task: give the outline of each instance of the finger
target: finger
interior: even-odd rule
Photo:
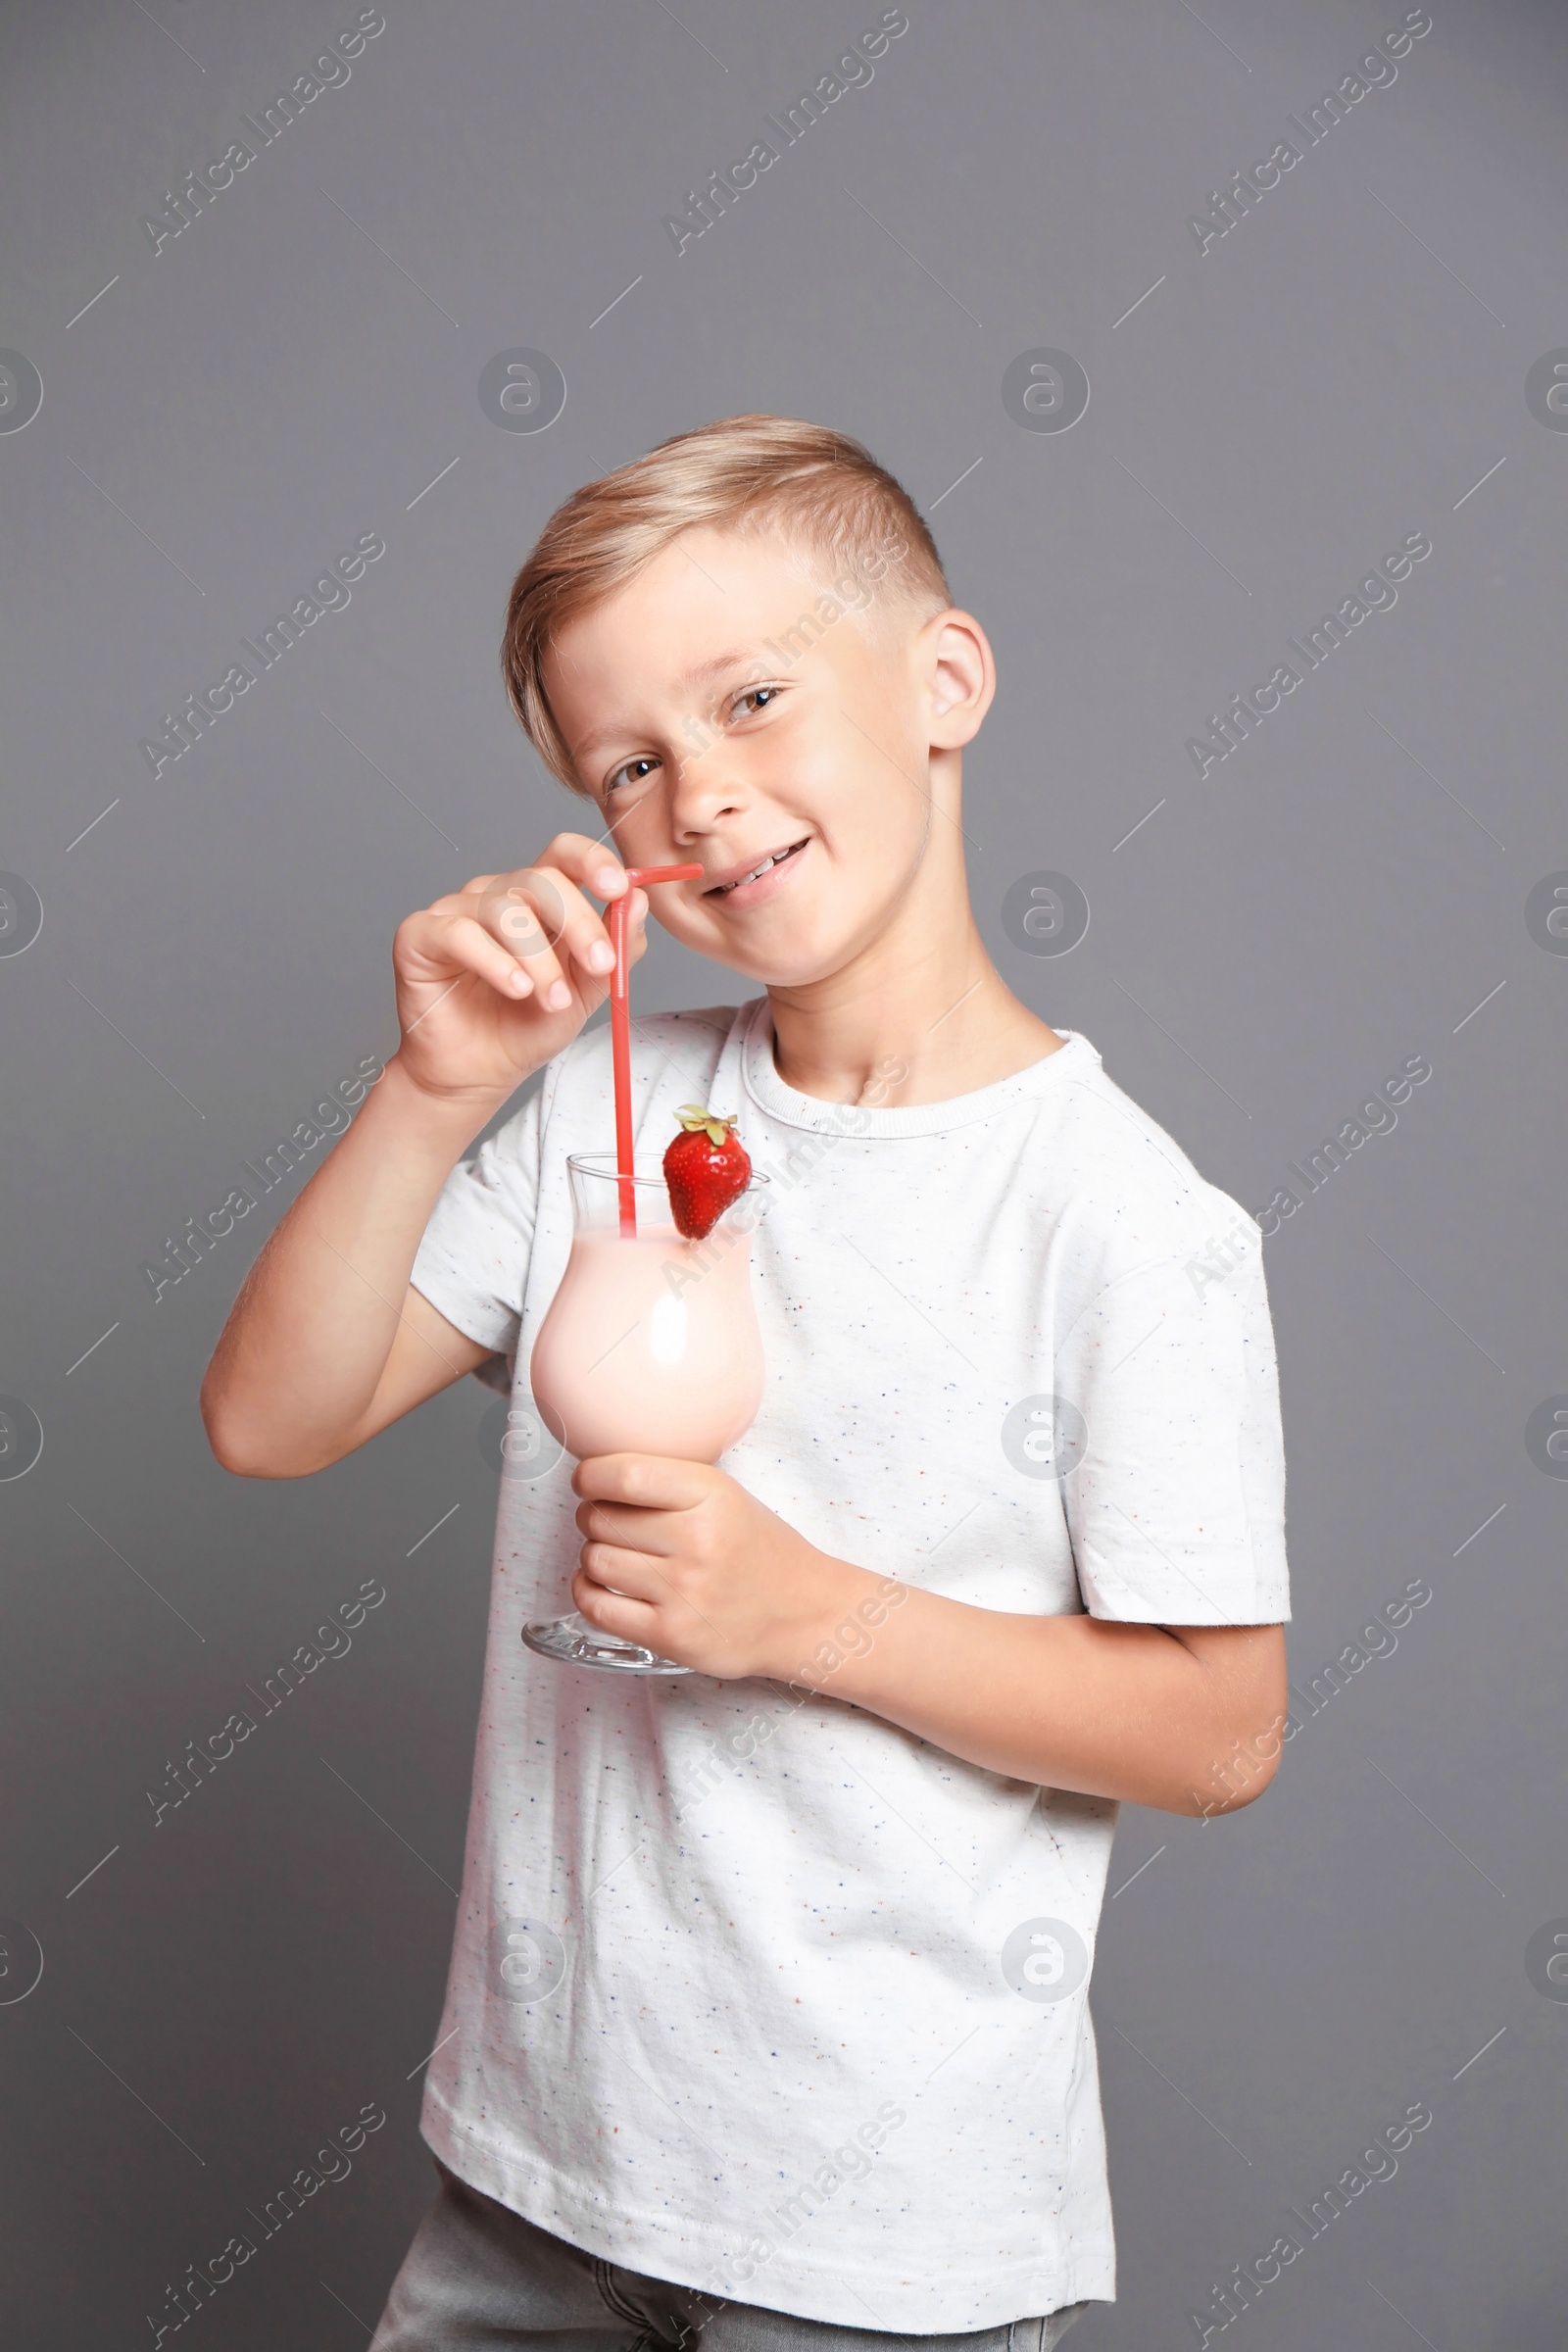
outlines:
[[[669,1599],[672,1588],[658,1562],[634,1547],[612,1544],[589,1542],[582,1545],[578,1565],[594,1583],[626,1596],[653,1604]]]
[[[681,1546],[671,1514],[643,1506],[617,1505],[586,1500],[579,1504],[574,1518],[581,1534],[590,1541],[618,1544],[658,1557],[668,1557]]]
[[[561,888],[548,876],[528,869],[499,878],[479,896],[473,907],[474,917],[497,938],[528,975],[540,1003],[552,1010],[564,1010],[571,1001],[571,987],[554,944],[564,934],[564,906]]]
[[[398,943],[406,956],[424,962],[428,968],[423,976],[431,982],[448,980],[452,973],[470,973],[500,994],[514,1001],[531,995],[535,982],[501,944],[468,913],[440,913],[433,907],[412,917],[399,930]]]
[[[651,1603],[617,1594],[595,1582],[581,1567],[571,1579],[570,1594],[574,1607],[598,1630],[657,1649],[663,1648],[662,1640],[656,1638],[659,1621],[655,1607]]]
[[[605,922],[574,884],[550,868],[533,867],[496,878],[479,897],[474,912],[529,970],[544,1001],[550,1003],[549,989],[555,980],[568,977],[568,965],[575,961],[588,991],[613,969],[613,951]]]
[[[541,859],[542,865],[554,865],[608,904],[630,890],[627,900],[627,963],[647,953],[647,938],[644,934],[649,916],[649,895],[644,889],[630,889],[624,865],[603,842],[590,842],[586,833],[558,833]],[[612,969],[613,950],[611,963],[591,965],[589,969]],[[609,922],[604,922],[604,939],[609,940]]]
[[[581,1459],[571,1478],[572,1489],[583,1500],[620,1502],[654,1509],[676,1510],[693,1508],[711,1488],[716,1475],[709,1466],[658,1455],[624,1452]]]
[[[579,1567],[573,1580],[574,1596],[580,1584],[590,1594],[604,1592],[617,1595],[628,1604],[652,1610],[661,1606],[680,1612],[690,1610],[723,1644],[727,1638],[688,1592],[678,1591],[662,1569],[658,1561],[641,1552],[613,1545],[587,1544],[582,1548]]]
[[[553,839],[540,862],[558,868],[579,886],[587,888],[603,900],[620,895],[626,887],[625,868],[613,847],[580,834],[564,832]]]

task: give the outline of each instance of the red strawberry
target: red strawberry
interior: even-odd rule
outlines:
[[[686,1104],[676,1113],[681,1130],[664,1152],[662,1167],[675,1224],[683,1237],[699,1241],[707,1236],[729,1205],[746,1190],[753,1168],[748,1154],[735,1133],[736,1117],[719,1117],[701,1105]]]

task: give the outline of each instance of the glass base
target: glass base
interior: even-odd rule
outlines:
[[[560,1662],[629,1674],[673,1676],[687,1674],[693,1670],[663,1658],[647,1647],[601,1631],[575,1611],[557,1619],[532,1623],[523,1628],[521,1638],[525,1644],[537,1653]]]

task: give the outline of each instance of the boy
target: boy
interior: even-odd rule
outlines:
[[[716,1467],[622,1453],[569,1464],[550,1446],[503,1475],[485,1685],[460,1921],[423,2120],[442,2182],[388,2302],[374,2352],[596,2335],[618,2348],[706,2334],[725,2352],[878,2335],[1047,2352],[1090,2302],[1114,2295],[1113,2250],[1087,1980],[1119,1799],[1200,1815],[1251,1799],[1269,1780],[1285,1717],[1283,1474],[1274,1360],[1256,1229],[1105,1076],[1087,1039],[1052,1030],[1007,993],[972,924],[961,858],[960,765],[996,685],[986,635],[952,600],[934,544],[906,496],[856,442],[807,423],[751,416],[683,435],[565,502],[515,581],[503,652],[511,700],[542,758],[600,820],[512,874],[480,877],[401,925],[393,955],[403,1042],[359,1119],[281,1223],[241,1294],[203,1391],[213,1446],[232,1471],[277,1478],[322,1468],[467,1371],[505,1378],[518,1431],[532,1430],[528,1354],[570,1248],[565,1155],[613,1144],[608,1033],[582,1033],[613,960],[599,913],[634,866],[699,861],[702,877],[636,893],[630,918],[640,954],[649,898],[672,934],[766,991],[743,1006],[641,1020],[634,1051],[638,1149],[662,1151],[686,1102],[731,1113],[771,1193],[751,1255],[769,1381],[757,1422]],[[518,1631],[564,1602],[695,1672],[666,1680],[578,1670],[534,1657]],[[527,1076],[545,1082],[467,1166],[458,1157]],[[1249,1246],[1214,1279],[1208,1239],[1239,1224]]]

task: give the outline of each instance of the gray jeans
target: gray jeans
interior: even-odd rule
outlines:
[[[468,2352],[469,2347],[529,2347],[531,2352],[890,2352],[901,2344],[926,2347],[928,2352],[1053,2352],[1069,2327],[1090,2307],[1084,2304],[968,2333],[909,2335],[818,2322],[714,2297],[610,2264],[551,2234],[463,2182],[438,2163],[441,2185],[396,2278],[369,2352]]]

